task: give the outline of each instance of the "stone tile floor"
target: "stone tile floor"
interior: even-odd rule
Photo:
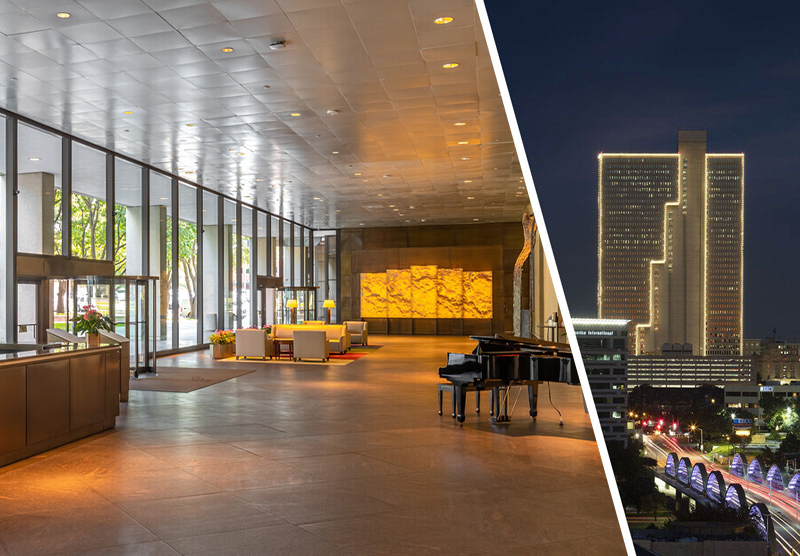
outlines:
[[[450,418],[446,392],[444,417],[437,414],[437,370],[447,351],[470,352],[475,343],[463,338],[375,336],[373,341],[385,347],[345,367],[274,365],[263,368],[252,362],[212,362],[204,351],[159,360],[164,374],[169,366],[234,366],[260,369],[248,375],[187,394],[133,391],[118,420],[116,429],[0,469],[0,556],[75,554],[103,556],[232,555],[348,555],[443,554],[476,555],[625,554],[623,542],[579,387],[553,385],[552,400],[564,414],[566,426],[561,429],[544,385],[540,393],[540,417],[534,424],[527,416],[527,399],[523,393],[510,423],[496,426],[488,422],[488,395],[483,399],[484,413],[469,412],[463,428]]]

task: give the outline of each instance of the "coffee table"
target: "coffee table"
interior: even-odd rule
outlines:
[[[289,359],[293,359],[293,338],[276,338],[274,341],[275,346],[276,358],[281,359],[282,354],[285,353],[287,354]],[[287,346],[287,349],[284,353],[283,346]]]

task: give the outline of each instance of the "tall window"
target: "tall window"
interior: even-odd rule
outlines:
[[[178,252],[179,298],[179,346],[190,346],[198,343],[197,332],[197,283],[198,279],[197,202],[197,188],[181,183],[179,187],[179,213],[177,246]]]
[[[172,259],[172,180],[166,175],[150,171],[149,227],[149,275],[158,277],[156,301],[158,316],[157,328],[158,332],[158,349],[169,349],[173,347],[172,330],[173,315],[176,309],[173,305],[173,298],[171,289],[173,268]]]
[[[270,249],[272,254],[271,259],[271,266],[269,274],[274,277],[282,277],[281,249],[280,240],[281,220],[274,216],[269,216],[271,224],[270,227]]]
[[[117,275],[141,276],[145,274],[142,267],[143,256],[142,201],[142,167],[118,158],[115,161],[115,191],[114,195],[115,205],[113,258]]]
[[[252,209],[242,206],[242,222],[241,249],[242,253],[241,262],[241,283],[239,287],[239,299],[241,315],[241,327],[247,328],[252,324],[251,297],[251,283],[255,273],[252,263],[252,258],[254,250],[252,234],[253,226],[253,213]]]
[[[62,253],[62,138],[25,124],[18,124],[18,187],[19,193],[17,197],[18,215],[18,251],[22,253],[58,255]]]
[[[106,197],[106,154],[73,141],[72,150],[72,193],[71,214],[71,252],[73,256],[85,259],[104,260],[108,258],[106,239],[107,218]]]
[[[8,204],[7,192],[6,163],[5,157],[6,153],[6,118],[0,115],[0,265],[3,265],[0,269],[0,343],[5,343],[9,341],[6,336],[7,319],[9,315],[8,292],[7,288],[5,267],[7,254],[6,247],[9,232],[6,220],[6,211]]]
[[[232,201],[225,199],[224,204],[223,224],[224,228],[224,281],[223,285],[225,328],[234,329],[237,325],[238,307],[235,306],[236,297],[235,293],[237,285],[236,253],[238,248],[238,238],[236,232],[236,204]]]
[[[203,283],[203,342],[207,342],[210,334],[224,326],[219,310],[219,304],[221,293],[221,284],[219,270],[219,263],[222,259],[222,252],[219,240],[220,218],[218,207],[219,196],[205,190],[203,194]]]

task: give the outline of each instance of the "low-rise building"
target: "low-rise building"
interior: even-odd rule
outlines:
[[[600,422],[606,441],[627,444],[627,380],[628,336],[629,321],[617,319],[593,319],[577,318],[572,320]]]
[[[733,382],[755,384],[756,379],[753,367],[753,358],[749,356],[709,356],[693,355],[691,344],[666,344],[662,347],[661,354],[630,356],[628,360],[628,387],[632,388],[645,384],[656,387],[694,388],[706,384],[720,385]]]

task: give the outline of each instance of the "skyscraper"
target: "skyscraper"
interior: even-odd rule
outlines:
[[[679,131],[677,153],[601,153],[598,158],[599,189],[598,278],[598,317],[630,319],[634,326],[634,350],[636,354],[655,353],[665,344],[690,344],[696,355],[741,355],[742,321],[744,155],[706,153],[706,131]]]

